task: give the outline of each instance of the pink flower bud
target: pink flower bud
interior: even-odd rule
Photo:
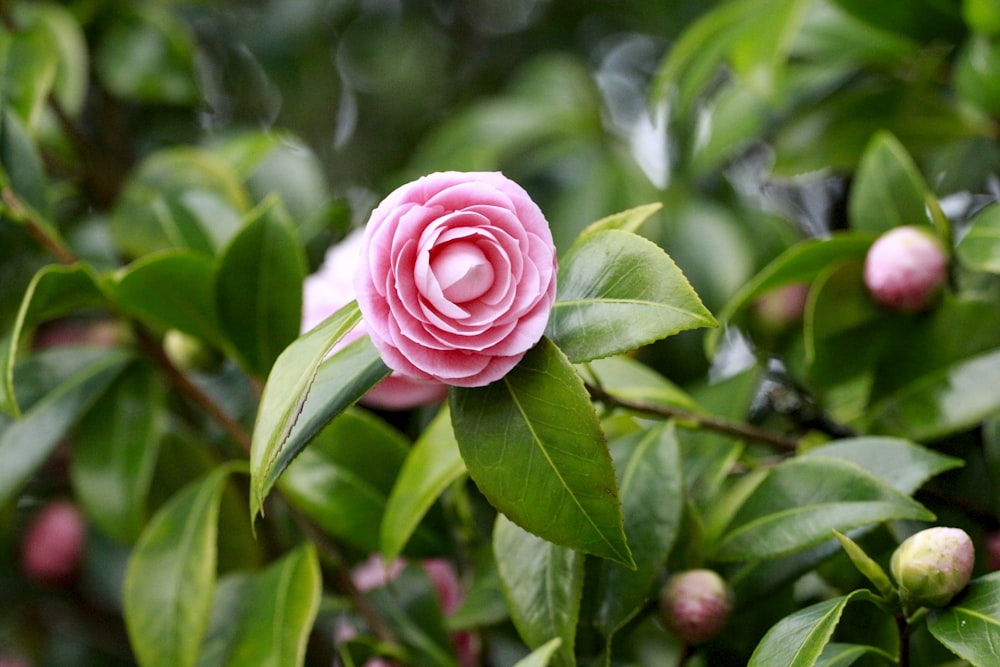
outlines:
[[[877,239],[868,251],[864,266],[864,281],[875,301],[888,308],[903,312],[917,312],[928,308],[946,281],[947,262],[944,250],[941,244],[930,232],[911,226],[893,228]]]
[[[789,283],[763,293],[753,302],[753,308],[759,322],[767,331],[778,332],[802,320],[809,292],[809,286],[804,283]]]
[[[727,623],[733,604],[732,593],[723,579],[713,571],[705,569],[696,569],[679,573],[673,576],[661,590],[660,599],[660,612],[665,625],[685,642],[693,644],[704,643],[717,635]]]
[[[74,504],[65,500],[56,500],[44,507],[33,519],[21,543],[21,557],[23,569],[28,577],[37,583],[48,586],[64,586],[72,584],[78,573],[83,551],[86,533],[86,525],[80,512]]]
[[[900,591],[900,596],[904,603],[917,606],[940,607],[945,606],[955,594],[965,588],[971,576],[974,562],[974,548],[971,538],[962,529],[945,527],[933,527],[919,532],[902,542],[893,554],[889,565]]]

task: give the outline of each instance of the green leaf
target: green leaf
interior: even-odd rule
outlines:
[[[288,554],[262,572],[228,579],[220,583],[216,606],[223,609],[213,612],[213,624],[203,649],[199,667],[240,667],[251,665],[258,667],[291,667],[304,665],[307,643],[319,606],[322,589],[322,580],[317,556],[313,545],[305,545]]]
[[[331,535],[366,552],[376,551],[379,546],[379,530],[390,490],[408,452],[409,444],[400,434],[378,419],[360,410],[349,410],[336,418],[317,434],[310,445],[288,467],[279,481],[279,486],[287,499]],[[426,533],[421,533],[419,543],[426,548],[430,538]]]
[[[361,319],[356,302],[351,302],[299,338],[282,352],[271,370],[264,388],[253,433],[250,461],[251,477],[250,505],[253,516],[260,512],[269,490],[286,467],[323,425],[359,398],[389,372],[366,337],[341,350],[323,364],[324,374],[319,376],[320,363],[330,351]],[[306,403],[315,382],[320,385],[313,400]]]
[[[836,537],[852,562],[859,572],[875,585],[881,595],[887,600],[893,600],[898,599],[896,589],[882,567],[873,559],[855,542],[838,531],[834,531]]]
[[[891,666],[896,665],[897,661],[875,647],[856,644],[847,644],[832,642],[827,644],[816,663],[816,667],[850,667],[862,657],[867,655],[880,656],[884,664]]]
[[[147,325],[163,330],[177,329],[199,339],[219,345],[221,341],[213,297],[214,267],[211,259],[204,255],[188,251],[165,251],[137,259],[107,283],[114,299],[121,308]]]
[[[136,364],[126,371],[78,424],[75,433],[70,472],[76,497],[94,524],[111,537],[125,543],[132,543],[137,539],[146,521],[146,501],[166,423],[166,391],[149,365]]]
[[[927,624],[934,637],[956,654],[976,667],[990,667],[1000,662],[1000,573],[992,573],[973,580],[962,594],[947,609],[933,611],[929,614]]]
[[[481,388],[452,388],[450,397],[454,432],[470,475],[491,503],[515,523],[549,541],[635,567],[624,534],[614,469],[593,407],[582,382],[567,359],[552,342],[544,338],[503,379]]]
[[[560,638],[556,637],[542,645],[527,656],[516,663],[513,667],[547,667],[561,645],[562,641]]]
[[[219,509],[224,486],[234,466],[222,466],[187,486],[169,500],[154,516],[142,533],[130,557],[125,575],[123,596],[124,616],[131,644],[141,667],[188,667],[196,664],[202,639],[208,625],[215,585]]]
[[[832,530],[844,531],[893,519],[933,520],[934,515],[918,503],[856,465],[843,460],[817,456],[789,460],[770,470],[766,478],[754,488],[711,554],[718,560],[749,560],[773,558],[796,552],[830,539]]]
[[[73,117],[81,111],[86,97],[89,73],[89,60],[86,40],[79,21],[69,9],[52,2],[23,4],[13,8],[16,20],[22,27],[41,31],[48,35],[49,41],[57,59],[57,68],[52,92],[65,111]]]
[[[715,320],[704,306],[679,268],[657,245],[636,235],[612,229],[588,234],[580,239],[560,262],[556,300],[546,333],[574,363],[622,353],[684,330],[715,325]]]
[[[6,65],[4,74],[7,108],[15,111],[30,134],[36,133],[50,93],[54,85],[58,66],[58,58],[51,35],[46,31],[36,26],[31,26],[19,30],[13,35],[6,56]]]
[[[956,255],[962,263],[975,270],[1000,273],[1000,204],[994,204],[985,208],[973,217],[965,234],[958,243],[956,247]]]
[[[461,457],[451,424],[450,412],[446,404],[416,441],[405,461],[388,499],[381,525],[380,540],[382,557],[385,562],[391,562],[399,555],[434,502],[448,486],[466,474],[465,464]]]
[[[5,347],[0,347],[0,409],[16,417],[19,412],[13,381],[13,368],[22,337],[29,328],[41,322],[85,308],[104,304],[104,300],[92,270],[87,265],[76,265],[69,267],[58,265],[47,265],[36,273],[23,296],[16,320]]]
[[[579,233],[579,238],[605,230],[618,230],[630,233],[637,233],[642,224],[661,209],[663,205],[659,201],[633,208],[614,214],[605,217],[592,223]]]
[[[800,458],[818,457],[842,459],[857,464],[901,493],[911,495],[932,477],[963,465],[963,461],[937,452],[900,438],[870,436],[839,439],[806,451]]]
[[[3,170],[2,186],[10,188],[20,201],[21,205],[41,215],[32,217],[37,220],[40,216],[43,220],[49,213],[48,179],[38,151],[21,122],[11,110],[4,109],[0,118],[0,164]],[[52,238],[59,238],[52,225],[47,225],[45,230]]]
[[[684,501],[682,470],[676,434],[672,423],[663,423],[612,443],[610,448],[619,476],[619,484],[626,536],[636,563],[636,569],[628,569],[616,563],[600,562],[600,582],[598,590],[597,627],[608,637],[641,609],[649,598],[650,592],[668,557],[678,532]]]
[[[617,398],[650,403],[665,407],[677,407],[695,412],[700,409],[696,402],[679,387],[643,363],[626,356],[614,356],[587,362],[579,369],[585,378]]]
[[[249,214],[247,222],[226,248],[220,258],[215,282],[215,302],[221,328],[251,373],[260,376],[265,376],[279,355],[298,335],[302,303],[302,286],[306,273],[305,258],[286,213],[276,198],[270,198]]]
[[[867,601],[879,605],[879,598],[867,590],[861,589],[844,596],[828,600],[809,606],[786,617],[768,631],[756,648],[747,667],[811,667],[816,664],[832,636],[847,605],[854,601]]]
[[[928,205],[931,195],[916,165],[903,146],[892,134],[883,131],[875,134],[862,156],[850,193],[848,207],[851,226],[855,230],[879,234],[895,227],[906,225],[934,225],[933,221],[928,215]]]
[[[551,664],[561,667],[575,667],[574,649],[577,623],[583,586],[584,570],[584,557],[573,550],[558,546],[524,531],[501,515],[497,519],[494,529],[493,546],[505,596],[512,620],[522,639],[533,650],[548,643],[554,637],[561,639],[561,644],[554,654]]]
[[[19,419],[0,431],[0,507],[6,505],[52,453],[66,435],[70,428],[91,406],[122,371],[132,357],[123,351],[98,351],[88,362],[36,403]]]
[[[803,241],[791,247],[773,260],[735,294],[720,312],[719,321],[724,324],[730,321],[759,295],[776,288],[790,283],[811,282],[834,262],[851,258],[864,257],[872,241],[871,236],[858,234],[838,234],[826,239],[812,239]],[[706,333],[706,349],[714,355],[725,328],[717,328]]]

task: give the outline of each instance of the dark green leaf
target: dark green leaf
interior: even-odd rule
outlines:
[[[85,264],[68,267],[57,265],[47,265],[36,273],[23,297],[15,324],[4,346],[0,347],[0,409],[12,415],[17,415],[19,411],[13,384],[13,367],[22,337],[29,328],[48,319],[71,313],[76,310],[103,304],[104,300],[93,272]]]
[[[110,537],[125,543],[132,543],[137,539],[146,520],[146,501],[166,423],[166,391],[149,365],[136,364],[123,374],[81,421],[76,429],[70,470],[76,495],[91,520]]]
[[[494,529],[493,546],[500,575],[512,620],[522,639],[532,650],[541,647],[555,637],[561,639],[561,645],[553,656],[551,664],[561,667],[575,667],[574,649],[577,623],[583,586],[584,560],[582,555],[570,549],[560,547],[526,532],[502,516],[498,516]]]
[[[215,305],[213,292],[214,268],[211,259],[204,255],[186,251],[166,251],[144,257],[134,262],[115,277],[109,288],[116,303],[123,309],[144,323],[163,330],[177,329],[204,341],[220,344],[221,338],[215,315]]]
[[[409,453],[390,494],[382,520],[380,538],[382,558],[387,562],[391,562],[400,554],[421,521],[436,500],[447,487],[466,473],[465,464],[461,457],[451,424],[450,412],[446,404],[418,439]]]
[[[323,377],[318,376],[321,361],[330,351],[360,320],[360,311],[353,301],[288,346],[275,363],[264,387],[253,435],[250,461],[251,471],[251,512],[255,515],[261,511],[263,502],[274,483],[290,462],[326,423],[358,399],[388,373],[367,337],[348,346],[323,363]],[[307,402],[315,382],[319,385],[312,400]]]
[[[33,405],[27,413],[0,432],[0,507],[7,504],[31,476],[45,461],[67,434],[71,426],[82,416],[126,366],[131,357],[120,351],[103,351]]]
[[[967,231],[956,246],[956,252],[959,259],[962,263],[976,270],[1000,273],[1000,204],[994,204],[982,210],[971,220]]]
[[[624,533],[614,469],[594,410],[582,382],[567,359],[552,342],[543,338],[505,378],[481,388],[451,388],[452,422],[461,453],[472,479],[495,507],[520,526],[544,539],[634,567]]]
[[[307,643],[319,606],[322,584],[318,560],[314,548],[310,545],[295,550],[260,573],[227,580],[220,584],[216,598],[227,614],[219,619],[219,610],[213,611],[213,626],[203,648],[199,667],[242,667],[248,665],[259,667],[296,667],[304,664]]]
[[[750,560],[772,558],[802,550],[831,538],[833,530],[844,531],[893,519],[932,520],[935,516],[918,503],[856,465],[843,460],[816,456],[789,460],[770,470],[766,478],[756,486],[736,515],[712,555],[719,560]]]
[[[814,667],[828,643],[847,605],[854,601],[865,601],[878,604],[878,598],[869,591],[862,588],[842,597],[835,598],[809,606],[786,617],[768,631],[759,644],[750,659],[748,667]]]
[[[604,562],[600,564],[601,579],[598,592],[597,625],[607,638],[645,604],[674,544],[684,505],[684,492],[678,444],[672,423],[662,423],[650,429],[611,443],[610,448],[618,472],[625,531],[637,568],[629,569],[616,563]]]
[[[3,177],[0,182],[5,187],[9,187],[18,198],[21,204],[40,214],[43,219],[49,214],[48,180],[38,151],[33,144],[24,127],[13,111],[5,109],[0,117],[0,163],[3,169]],[[50,224],[46,230],[54,238],[59,238]]]
[[[279,354],[298,336],[302,303],[302,286],[306,273],[305,257],[286,213],[276,198],[270,198],[249,214],[249,219],[220,256],[215,285],[215,302],[221,328],[251,373],[265,377]]]
[[[547,333],[574,363],[622,353],[684,330],[715,325],[715,320],[702,303],[681,271],[657,245],[636,235],[612,229],[589,234],[580,239],[560,262],[557,294]]]
[[[928,627],[935,638],[955,653],[976,667],[992,667],[1000,662],[1000,573],[993,573],[973,580],[959,598],[955,599],[948,608],[931,612],[928,618]]]
[[[125,577],[123,599],[124,615],[132,647],[142,667],[188,667],[196,664],[203,636],[208,626],[215,585],[219,508],[224,487],[233,466],[223,466],[184,488],[159,510],[144,530],[131,555]]]

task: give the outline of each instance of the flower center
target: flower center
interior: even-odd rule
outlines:
[[[431,259],[430,268],[441,288],[445,297],[453,303],[462,303],[479,297],[491,287],[494,279],[493,268],[481,250],[473,243],[465,241],[458,241],[446,245],[438,250]]]

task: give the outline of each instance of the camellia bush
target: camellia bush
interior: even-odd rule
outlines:
[[[0,3],[0,666],[339,667],[951,666],[1000,664],[1000,92],[1000,10],[994,0],[832,0],[411,2],[21,2]]]

